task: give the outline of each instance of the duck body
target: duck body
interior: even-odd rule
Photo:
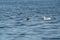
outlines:
[[[51,20],[51,18],[49,17],[44,16],[43,19],[46,20]]]

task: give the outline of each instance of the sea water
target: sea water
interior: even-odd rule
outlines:
[[[60,0],[0,0],[0,40],[60,40]],[[51,20],[46,20],[46,21],[42,18],[45,16],[47,16],[51,18]],[[28,17],[28,21],[27,19]]]

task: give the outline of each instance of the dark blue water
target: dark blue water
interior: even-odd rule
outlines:
[[[0,0],[0,40],[60,40],[60,0]],[[51,17],[51,20],[45,21],[43,19],[44,15],[45,16]]]

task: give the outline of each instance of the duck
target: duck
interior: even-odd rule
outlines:
[[[43,19],[46,20],[51,20],[51,17],[48,17],[44,16]]]
[[[31,18],[26,18],[27,21],[31,20],[29,19]]]

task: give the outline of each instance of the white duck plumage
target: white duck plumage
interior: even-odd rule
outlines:
[[[49,17],[44,16],[43,19],[46,20],[51,20],[51,18]]]

